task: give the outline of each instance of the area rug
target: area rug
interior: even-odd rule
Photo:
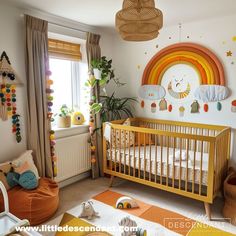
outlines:
[[[176,235],[191,236],[233,236],[234,234],[229,233],[194,220],[169,210],[148,204],[138,200],[136,200],[140,208],[132,209],[117,209],[114,207],[118,198],[119,198],[125,195],[108,190],[93,197],[94,208],[99,212],[100,217],[89,221],[77,217],[81,211],[81,205],[70,212],[71,214],[65,213],[59,226],[94,226],[105,227],[109,226],[111,229],[118,228],[118,222],[124,217],[129,216],[133,221],[134,219],[139,227],[147,231],[147,236],[172,236]],[[86,236],[91,234],[91,232],[66,232],[68,233],[58,232],[56,236],[62,236],[66,235],[71,236],[77,235],[82,236]],[[120,236],[122,232],[115,232],[112,230],[94,235],[109,235]]]

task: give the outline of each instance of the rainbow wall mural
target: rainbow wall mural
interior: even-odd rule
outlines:
[[[208,49],[200,45],[193,43],[179,43],[167,47],[158,52],[151,60],[147,65],[143,74],[142,81],[142,85],[161,85],[162,78],[167,69],[176,64],[187,64],[193,67],[197,72],[199,76],[199,80],[200,85],[214,85],[225,86],[225,78],[223,66],[215,54]]]

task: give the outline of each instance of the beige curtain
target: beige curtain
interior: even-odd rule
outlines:
[[[47,110],[46,83],[46,73],[49,69],[48,54],[48,24],[46,21],[26,15],[25,17],[26,33],[26,67],[27,85],[28,105],[28,109],[27,113],[28,117],[27,128],[27,134],[28,149],[32,149],[34,153],[35,163],[41,177],[52,177],[53,173],[50,149],[49,133],[50,127],[50,122],[47,116]]]
[[[103,166],[102,145],[102,140],[101,129],[96,129],[101,127],[101,123],[100,114],[98,114],[94,115],[91,111],[90,114],[90,121],[91,143],[91,152],[92,174],[92,178],[96,178],[100,176],[103,176]],[[87,37],[86,46],[88,62],[90,75],[94,74],[93,73],[91,69],[91,61],[95,59],[100,59],[101,57],[101,49],[99,45],[100,37],[100,35],[93,34],[91,33],[87,33]],[[100,98],[99,97],[100,92],[98,84],[97,84],[92,88],[91,89],[91,103],[95,102],[99,102]]]

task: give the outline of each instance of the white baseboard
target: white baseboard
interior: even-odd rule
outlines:
[[[62,188],[74,183],[81,180],[89,177],[90,175],[91,177],[91,171],[86,171],[88,172],[85,172],[76,176],[70,178],[66,180],[62,181],[58,183],[60,189],[61,188]]]

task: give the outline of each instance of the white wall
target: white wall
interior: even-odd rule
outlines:
[[[209,19],[206,21],[202,21],[189,23],[182,26],[182,42],[193,42],[201,44],[210,49],[217,55],[222,62],[225,70],[226,76],[227,86],[231,89],[232,93],[228,99],[222,102],[223,108],[221,112],[216,110],[216,103],[209,104],[209,112],[205,113],[203,110],[203,103],[201,102],[201,110],[200,114],[192,114],[189,112],[191,104],[193,100],[188,101],[184,103],[186,109],[184,117],[180,117],[179,114],[178,109],[181,103],[174,103],[172,100],[173,110],[170,114],[168,111],[160,112],[158,111],[154,114],[150,112],[150,107],[151,101],[146,101],[145,109],[141,109],[139,105],[136,108],[136,112],[137,116],[174,120],[187,121],[214,124],[218,124],[230,126],[235,129],[236,127],[236,113],[231,113],[231,101],[236,99],[236,42],[232,42],[232,37],[236,35],[235,27],[236,15],[214,19]],[[179,29],[177,23],[175,26],[167,27],[162,29],[158,38],[152,41],[139,43],[133,42],[126,42],[120,39],[117,33],[113,38],[113,56],[114,66],[116,69],[116,75],[128,84],[117,91],[122,96],[138,96],[138,90],[141,84],[142,73],[149,60],[161,49],[169,45],[179,42]],[[236,146],[232,145],[232,157],[234,162],[236,163]],[[226,57],[226,51],[230,50],[234,53],[232,57]],[[234,137],[233,143],[234,145],[236,139]],[[230,64],[233,60],[234,65]],[[159,48],[155,48],[157,44]],[[139,65],[141,69],[137,69]]]
[[[25,125],[26,119],[26,113],[25,109],[26,99],[25,71],[24,44],[24,31],[23,18],[19,15],[21,15],[21,11],[16,8],[12,6],[8,6],[3,3],[0,3],[0,27],[1,31],[0,42],[0,53],[5,50],[8,55],[12,65],[15,70],[25,85],[22,87],[17,87],[17,111],[21,116],[21,128],[22,142],[18,144],[15,139],[15,135],[12,134],[11,119],[4,122],[0,119],[0,162],[1,162],[17,157],[20,153],[26,149]]]
[[[65,36],[80,38],[83,40],[82,52],[84,56],[84,60],[86,63],[86,57],[84,41],[86,39],[86,35],[85,31],[88,31],[105,35],[104,39],[100,43],[106,48],[103,53],[111,57],[111,49],[112,39],[107,32],[92,26],[87,25],[38,11],[31,9],[22,9],[19,2],[19,5],[15,5],[9,2],[4,2],[0,0],[0,27],[1,31],[0,42],[0,53],[4,50],[6,51],[11,61],[12,66],[20,77],[24,84],[24,87],[17,87],[17,106],[18,112],[21,116],[22,143],[18,144],[16,143],[14,134],[12,134],[11,119],[4,122],[0,120],[0,163],[15,158],[25,150],[26,150],[26,132],[25,128],[26,120],[26,104],[27,100],[26,93],[25,60],[24,53],[24,21],[23,14],[25,13],[49,21],[49,31],[55,34],[61,34]],[[83,30],[85,32],[78,31],[77,29]]]

